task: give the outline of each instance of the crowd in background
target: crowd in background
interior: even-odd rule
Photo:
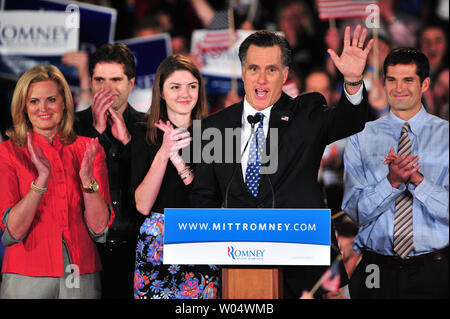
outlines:
[[[115,40],[125,39],[138,36],[144,36],[167,32],[171,35],[173,53],[190,54],[190,43],[192,32],[198,28],[219,29],[229,27],[228,7],[230,2],[234,2],[233,24],[236,29],[254,30],[265,29],[281,31],[286,36],[293,51],[290,79],[296,84],[298,93],[306,92],[305,80],[314,71],[323,70],[329,75],[331,82],[331,106],[340,93],[341,80],[326,52],[327,47],[338,51],[343,35],[343,26],[349,25],[353,26],[364,21],[360,18],[344,19],[336,19],[336,28],[331,27],[329,21],[320,21],[316,1],[310,0],[260,1],[235,1],[189,0],[182,1],[166,0],[158,0],[144,1],[140,0],[106,1],[85,1],[85,2],[114,7],[118,10]],[[448,104],[443,88],[446,84],[444,80],[448,74],[448,42],[447,37],[448,15],[448,1],[392,0],[379,0],[378,4],[380,11],[380,28],[377,36],[379,40],[377,65],[382,66],[384,58],[389,50],[401,46],[413,46],[423,51],[431,61],[432,90],[428,93],[425,103],[430,112],[448,120]],[[381,95],[382,77],[373,75],[376,67],[380,76],[382,72],[370,59],[365,78],[366,87],[372,92],[370,98],[375,118],[385,113],[387,104]],[[210,110],[215,111],[229,105],[229,100],[210,97],[209,102]],[[256,10],[251,6],[256,2]]]
[[[236,29],[256,30],[261,29],[277,30],[285,34],[293,51],[293,59],[287,83],[295,84],[284,88],[288,94],[295,95],[304,92],[308,89],[306,83],[309,76],[320,71],[329,79],[320,84],[328,91],[326,82],[329,82],[329,104],[333,105],[340,94],[342,82],[326,52],[327,47],[339,52],[344,26],[349,25],[353,26],[364,21],[360,18],[337,19],[334,27],[327,21],[320,20],[316,0],[256,1],[247,0],[239,1],[195,0],[176,1],[172,0],[124,0],[120,1],[100,0],[86,0],[82,2],[114,8],[117,10],[117,17],[114,40],[153,35],[165,32],[170,34],[173,54],[179,53],[187,55],[201,67],[201,59],[191,56],[190,49],[191,34],[194,30],[203,28],[212,29],[228,28],[229,24],[228,10],[229,2],[234,2],[233,24]],[[387,112],[387,104],[382,88],[381,66],[386,55],[390,49],[401,46],[414,46],[423,51],[430,61],[432,82],[424,103],[427,109],[432,113],[448,120],[448,1],[435,0],[431,1],[411,0],[378,0],[381,27],[378,31],[378,58],[376,64],[370,58],[365,77],[366,87],[370,93],[369,98],[373,113],[373,118],[377,118]],[[64,62],[77,68],[80,78],[80,87],[89,74],[84,69],[87,65],[87,56],[83,52],[68,54],[62,58]],[[226,95],[212,94],[208,96],[208,107],[210,112],[214,112],[235,102],[241,98],[233,91]],[[6,82],[3,86],[1,96],[2,105],[8,102],[14,83]],[[8,107],[2,106],[1,131],[4,139],[4,131],[11,123],[8,117]],[[89,105],[91,96],[82,92],[76,101],[86,101],[84,105]],[[379,74],[374,74],[377,67]]]

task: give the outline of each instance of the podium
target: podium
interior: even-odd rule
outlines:
[[[330,255],[331,221],[329,209],[239,209],[214,208],[199,209],[165,208],[164,264],[213,265],[222,265],[222,299],[283,299],[283,282],[282,265],[330,265]]]
[[[246,267],[222,267],[222,299],[283,299],[283,286],[282,271],[280,267],[275,268],[261,267],[256,268]]]

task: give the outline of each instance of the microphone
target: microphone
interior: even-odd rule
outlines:
[[[252,130],[254,129],[254,125],[259,122],[260,122],[261,118],[261,115],[258,113],[254,114],[256,115],[250,115],[247,117],[247,121],[248,121],[252,128]]]
[[[254,127],[255,124],[259,122],[261,118],[260,114],[255,114],[254,116],[252,115],[248,115],[247,118],[248,123],[251,125],[251,132],[250,136],[246,142],[244,149],[241,154],[239,160],[240,162],[246,150],[251,139],[255,134]],[[233,179],[239,166],[240,165],[237,165],[234,170],[232,174],[231,178],[228,183],[226,188],[223,205],[221,205],[225,208],[228,208],[228,196],[230,187]]]
[[[249,143],[251,139],[255,134],[254,126],[255,124],[260,122],[261,118],[261,116],[258,112],[254,115],[249,115],[247,118],[248,123],[251,125],[251,133],[249,138],[246,143],[243,151],[240,156],[240,160],[241,160]],[[232,176],[230,180],[227,185],[224,198],[224,203],[223,207],[228,209],[228,196],[230,187],[235,174],[239,166],[238,167],[237,165],[232,174]],[[275,197],[274,188],[271,181],[269,176],[267,176],[271,190],[272,196],[272,208],[275,208]],[[260,158],[262,158],[260,153],[259,150],[258,140],[255,135],[256,144],[257,148]]]

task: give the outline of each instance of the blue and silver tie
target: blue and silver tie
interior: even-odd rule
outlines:
[[[260,120],[254,136],[251,141],[245,179],[246,185],[248,190],[254,197],[258,197],[258,190],[260,178],[261,159],[260,157],[262,153],[264,144],[264,138],[263,125],[264,115],[258,112],[261,118]]]

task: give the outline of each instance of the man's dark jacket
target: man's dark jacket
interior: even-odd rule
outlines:
[[[362,130],[368,117],[367,91],[363,88],[363,101],[357,106],[352,105],[343,94],[336,107],[328,107],[324,98],[320,93],[309,93],[303,94],[294,99],[283,93],[272,109],[269,121],[269,128],[278,128],[277,151],[270,146],[270,129],[266,141],[266,147],[272,148],[266,153],[278,151],[278,167],[275,173],[261,176],[258,198],[254,198],[246,187],[240,163],[225,163],[225,146],[229,151],[231,146],[222,141],[222,163],[215,162],[208,164],[203,162],[197,165],[191,197],[192,207],[223,207],[226,189],[231,182],[227,200],[228,208],[271,208],[273,199],[275,208],[325,208],[323,193],[317,182],[318,171],[325,146],[335,141],[354,134]],[[298,298],[304,290],[310,290],[318,280],[327,267],[323,266],[283,266],[284,298]],[[218,128],[225,139],[225,128],[238,128],[242,126],[243,101],[211,115],[202,121],[202,131],[210,127]],[[345,269],[341,266],[341,286],[348,281]],[[331,249],[331,261],[337,256],[336,249]],[[332,230],[332,242],[335,248],[338,243]],[[231,149],[240,151],[239,146],[233,145]],[[202,141],[203,146],[212,141]],[[273,186],[275,196],[273,196],[270,181]],[[234,153],[232,159],[240,158]]]
[[[117,240],[136,241],[139,228],[143,220],[143,216],[137,212],[135,205],[134,194],[131,194],[130,179],[130,153],[128,149],[129,143],[125,146],[112,135],[111,128],[108,124],[107,129],[101,134],[93,127],[93,118],[91,108],[75,113],[75,129],[77,134],[94,138],[97,137],[105,152],[108,170],[111,198],[115,215],[115,219],[108,232],[108,239]],[[144,113],[138,112],[128,104],[123,116],[128,132],[132,132],[137,123],[143,120]]]

